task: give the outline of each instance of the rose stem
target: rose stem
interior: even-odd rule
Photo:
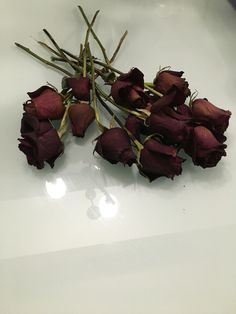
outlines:
[[[120,120],[114,113],[110,108],[101,97],[99,94],[99,92],[97,92],[97,97],[104,108],[108,111],[110,115],[114,117],[115,120],[122,129],[124,126],[122,122]]]
[[[92,101],[95,113],[96,122],[97,122],[98,126],[102,132],[105,128],[103,125],[100,121],[99,112],[97,106],[96,88],[95,85],[95,76],[94,65],[92,56],[90,48],[89,43],[86,44],[88,45],[84,48],[87,49],[89,58],[90,59],[91,67],[91,73],[92,91]]]
[[[18,43],[15,43],[15,45],[19,48],[23,50],[35,58],[39,60],[45,64],[58,70],[69,76],[74,76],[70,72],[51,62],[41,57],[32,51],[28,48]]]
[[[113,54],[109,62],[110,64],[113,63],[121,47],[124,40],[128,33],[127,29],[121,38],[116,49]]]
[[[100,10],[96,11],[92,20],[88,27],[86,34],[84,45],[83,56],[83,77],[86,77],[86,73],[87,59],[87,47],[89,36],[90,33],[95,21],[97,16],[99,12],[99,11]]]
[[[64,57],[62,58],[60,53],[55,50],[49,46],[45,43],[40,41],[38,41],[39,44],[53,53],[57,56],[59,57],[51,57],[51,60],[54,61],[60,61],[67,62],[68,58],[65,59]],[[74,70],[76,70],[80,73],[82,72],[82,68],[77,65],[76,63],[71,60],[68,61],[70,61],[70,65],[72,66]],[[63,50],[62,48],[61,50]],[[73,76],[72,74],[71,76]]]
[[[72,64],[70,60],[62,50],[52,36],[46,29],[43,29],[43,31],[48,37],[52,43],[56,48],[61,56],[63,58],[70,64],[73,69],[74,69],[74,64]]]
[[[98,44],[102,52],[106,63],[109,64],[109,60],[106,54],[105,48],[104,47],[99,39],[93,30],[92,26],[90,30],[94,38]],[[82,7],[80,6],[78,6],[79,9],[88,27],[90,26],[90,24],[86,15],[85,14],[85,13]]]
[[[66,132],[67,131],[66,120],[68,115],[68,111],[70,106],[69,102],[70,102],[72,95],[69,93],[65,99],[64,101],[65,103],[65,111],[63,116],[59,127],[57,131],[59,137],[62,138],[62,137]]]
[[[160,97],[164,96],[163,95],[163,94],[157,91],[149,86],[145,83],[144,82],[144,87],[150,91],[154,94],[155,94]]]

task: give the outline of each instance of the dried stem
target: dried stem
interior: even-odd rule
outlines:
[[[99,11],[100,10],[96,11],[92,20],[88,27],[85,38],[83,54],[83,77],[86,77],[86,73],[87,57],[87,48],[86,48],[88,43],[89,35],[91,31],[91,29],[93,26],[97,16],[99,12]]]
[[[45,64],[58,70],[62,72],[68,76],[73,76],[73,74],[57,65],[41,57],[32,51],[28,48],[18,43],[15,43],[15,45],[29,54],[35,58],[39,60]]]
[[[107,56],[106,51],[104,47],[99,39],[93,30],[92,26],[90,30],[91,32],[91,33],[98,44],[102,52],[106,63],[109,64],[109,60]],[[78,6],[79,9],[88,27],[90,27],[90,24],[86,15],[85,14],[85,13],[82,7],[80,6]]]
[[[50,33],[45,29],[43,29],[44,34],[45,33],[52,43],[56,48],[61,56],[63,58],[70,64],[73,69],[74,69],[74,64],[71,63],[70,60],[59,46]],[[77,70],[79,70],[78,67]]]
[[[109,62],[110,64],[113,63],[121,47],[124,40],[128,33],[127,29],[121,38],[116,49],[113,54]]]

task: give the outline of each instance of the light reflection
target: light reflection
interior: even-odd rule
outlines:
[[[117,215],[118,211],[118,203],[115,197],[111,195],[105,195],[100,199],[99,204],[99,210],[102,217],[106,219],[113,218]]]
[[[63,197],[66,193],[67,189],[67,187],[63,179],[62,178],[58,178],[54,181],[56,182],[52,182],[46,181],[46,183],[45,184],[48,195],[53,199],[59,199]]]

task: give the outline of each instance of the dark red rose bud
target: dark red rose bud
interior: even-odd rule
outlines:
[[[79,78],[75,77],[66,78],[66,83],[69,89],[70,87],[72,91],[72,95],[78,100],[83,101],[90,101],[90,82],[89,78],[80,76]]]
[[[68,112],[71,123],[73,135],[79,137],[84,137],[85,132],[94,119],[95,118],[95,114],[94,109],[87,103],[79,102],[70,106]]]
[[[139,140],[140,138],[140,132],[143,126],[143,122],[138,118],[131,114],[127,117],[125,124],[125,126],[135,138]]]
[[[130,167],[136,160],[135,155],[132,149],[130,139],[126,131],[123,129],[117,127],[115,128],[107,129],[97,138],[97,142],[95,147],[95,151],[101,156],[108,161],[113,164],[120,162],[124,164],[128,164]]]
[[[156,114],[152,112],[149,118],[147,118],[146,123],[148,127],[149,134],[157,133],[164,137],[164,141],[168,144],[181,144],[186,141],[189,135],[190,130],[190,126],[188,124],[188,119],[184,116],[180,115],[171,108],[167,108],[163,110]]]
[[[152,181],[159,177],[164,176],[173,179],[175,175],[180,175],[182,171],[182,167],[181,166],[184,159],[180,158],[177,154],[177,150],[173,147],[162,144],[158,141],[152,138],[150,138],[144,143],[144,147],[141,151],[140,156],[140,163],[139,170],[143,175],[148,177],[150,181]]]
[[[149,99],[146,93],[144,93],[144,77],[142,72],[136,68],[132,68],[128,73],[120,75],[117,79],[113,84],[111,90],[111,94],[113,98],[118,105],[124,106],[130,108],[145,108]]]
[[[32,132],[38,135],[44,134],[45,133],[51,129],[52,129],[52,124],[48,121],[50,120],[40,120],[35,116],[26,112],[25,114],[24,112],[21,122],[21,127],[20,131],[23,135],[28,133],[32,133]]]
[[[23,138],[19,139],[20,143],[18,147],[26,156],[29,164],[41,169],[44,167],[44,162],[46,162],[53,168],[55,160],[62,154],[64,150],[64,146],[59,137],[57,131],[53,127],[49,128],[49,124],[46,123],[46,121],[38,121],[38,125],[34,120],[37,117],[30,117],[30,115],[26,113],[23,118],[24,120],[22,123],[22,128],[24,132],[22,135]],[[30,133],[30,126],[32,126],[32,129]],[[29,120],[27,123],[27,119]]]
[[[154,81],[155,89],[159,91],[160,93],[165,94],[170,90],[173,86],[176,87],[176,92],[175,99],[174,101],[176,105],[180,105],[184,103],[186,99],[191,93],[188,87],[189,85],[188,83],[182,76],[184,72],[180,71],[181,72],[171,71],[163,71],[159,73],[158,73]]]
[[[194,164],[200,166],[204,168],[216,166],[220,160],[222,156],[226,156],[225,148],[228,146],[219,142],[210,130],[203,126],[198,126],[192,129],[192,133],[187,144],[186,143],[185,152],[191,156]]]
[[[160,112],[163,108],[168,107],[166,106],[172,107],[176,105],[175,102],[176,91],[177,91],[176,87],[172,87],[167,93],[160,98],[158,99],[153,103],[152,102],[152,107],[151,111],[154,113],[156,113]]]
[[[37,90],[33,92],[28,92],[28,94],[31,99],[24,104],[24,109],[27,113],[32,114],[36,116],[40,119],[51,119],[49,120],[59,119],[63,116],[65,109],[63,102],[62,96],[53,89],[48,86],[42,86]]]
[[[211,103],[206,99],[197,99],[193,101],[192,106],[192,110],[193,116],[196,120],[203,121],[209,121],[212,126],[219,132],[223,134],[226,130],[229,124],[229,120],[231,115],[231,111],[221,109],[217,107]]]

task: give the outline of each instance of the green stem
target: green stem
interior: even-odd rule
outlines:
[[[151,82],[145,82],[145,85],[150,87],[153,88],[154,86],[155,85]]]
[[[149,87],[145,82],[144,87],[150,91],[154,94],[160,97],[164,96],[163,95],[163,94],[150,87]]]
[[[90,30],[91,32],[91,33],[98,44],[102,52],[106,63],[109,64],[109,60],[106,53],[105,49],[101,42],[93,30],[92,26]],[[79,9],[88,27],[90,27],[90,24],[86,15],[85,14],[85,13],[82,7],[80,6],[78,6]]]
[[[73,74],[66,70],[51,62],[41,57],[32,51],[28,48],[18,43],[15,43],[15,45],[19,48],[23,50],[35,58],[39,60],[45,64],[58,70],[62,72],[68,76],[73,76]]]

